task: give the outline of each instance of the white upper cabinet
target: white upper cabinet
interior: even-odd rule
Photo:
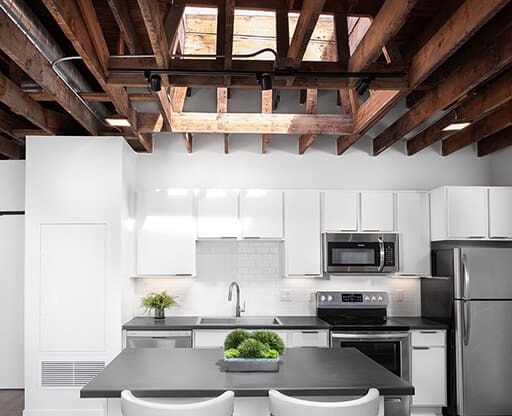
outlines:
[[[321,274],[321,240],[320,217],[320,195],[318,191],[287,191],[284,195],[285,242],[285,272],[287,276],[302,275],[313,275],[317,276]]]
[[[489,188],[489,238],[505,238],[512,239],[512,188],[505,187]]]
[[[240,192],[240,214],[241,236],[245,238],[283,239],[283,191],[253,189]]]
[[[209,189],[199,192],[197,199],[197,234],[198,238],[237,238],[240,234],[238,216],[238,191],[215,189]]]
[[[361,192],[361,231],[369,232],[376,231],[394,231],[394,192],[378,191],[373,192]]]
[[[323,231],[358,231],[358,209],[359,193],[352,191],[325,191],[323,194]]]
[[[488,238],[489,211],[488,192],[488,187],[443,187],[432,191],[430,195],[431,235],[433,241],[455,239],[484,239]]]
[[[142,275],[195,275],[195,231],[193,190],[169,190],[158,192],[139,192],[137,198],[137,274]]]
[[[425,192],[399,192],[397,195],[397,231],[400,236],[399,246],[400,252],[400,274],[406,275],[427,276],[431,275],[430,268],[430,232],[429,209],[429,195]]]

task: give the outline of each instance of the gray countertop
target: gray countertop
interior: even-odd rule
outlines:
[[[401,317],[392,317],[393,320],[402,323],[407,326],[412,330],[437,330],[448,329],[448,325],[434,321],[421,317],[414,317],[416,316],[408,317],[403,316]]]
[[[125,349],[96,377],[80,390],[80,398],[117,398],[124,389],[132,390],[139,397],[208,397],[215,396],[227,390],[233,390],[236,396],[266,396],[269,389],[276,389],[289,395],[364,395],[370,387],[377,388],[383,396],[402,396],[415,394],[413,386],[398,377],[354,348],[335,349],[313,348],[288,349],[282,359],[279,371],[274,373],[231,373],[221,372],[218,363],[223,357],[223,351],[219,349],[176,349],[171,351],[164,349]]]
[[[157,329],[168,330],[199,329],[229,329],[238,327],[249,328],[263,328],[286,329],[330,329],[330,325],[315,316],[277,316],[283,325],[265,325],[231,324],[220,325],[218,324],[198,324],[198,316],[185,316],[167,317],[163,320],[156,320],[152,317],[136,317],[127,322],[123,325],[123,329],[130,330],[153,330]]]

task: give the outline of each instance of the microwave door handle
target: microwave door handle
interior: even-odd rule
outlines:
[[[382,272],[384,267],[385,252],[384,247],[384,243],[382,237],[378,237],[379,247],[380,260],[378,272]]]

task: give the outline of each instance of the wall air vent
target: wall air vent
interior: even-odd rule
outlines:
[[[105,361],[41,361],[41,383],[42,387],[80,387],[84,386],[96,376],[100,372],[105,368]]]

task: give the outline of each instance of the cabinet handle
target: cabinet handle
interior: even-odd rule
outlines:
[[[246,239],[259,239],[262,237],[254,236],[246,236],[242,238]]]
[[[495,239],[507,239],[512,238],[512,237],[506,236],[494,236],[490,238]]]
[[[469,236],[466,238],[475,239],[481,239],[486,237],[483,236]]]
[[[413,347],[413,350],[428,350],[431,348],[429,347]]]
[[[306,334],[318,334],[319,332],[320,331],[311,330],[307,331],[309,330],[303,330],[305,331],[301,331],[301,333]]]
[[[425,334],[435,334],[439,332],[436,331],[431,331],[425,330],[421,330],[420,333]]]
[[[231,236],[222,236],[221,239],[237,239],[237,237]]]

